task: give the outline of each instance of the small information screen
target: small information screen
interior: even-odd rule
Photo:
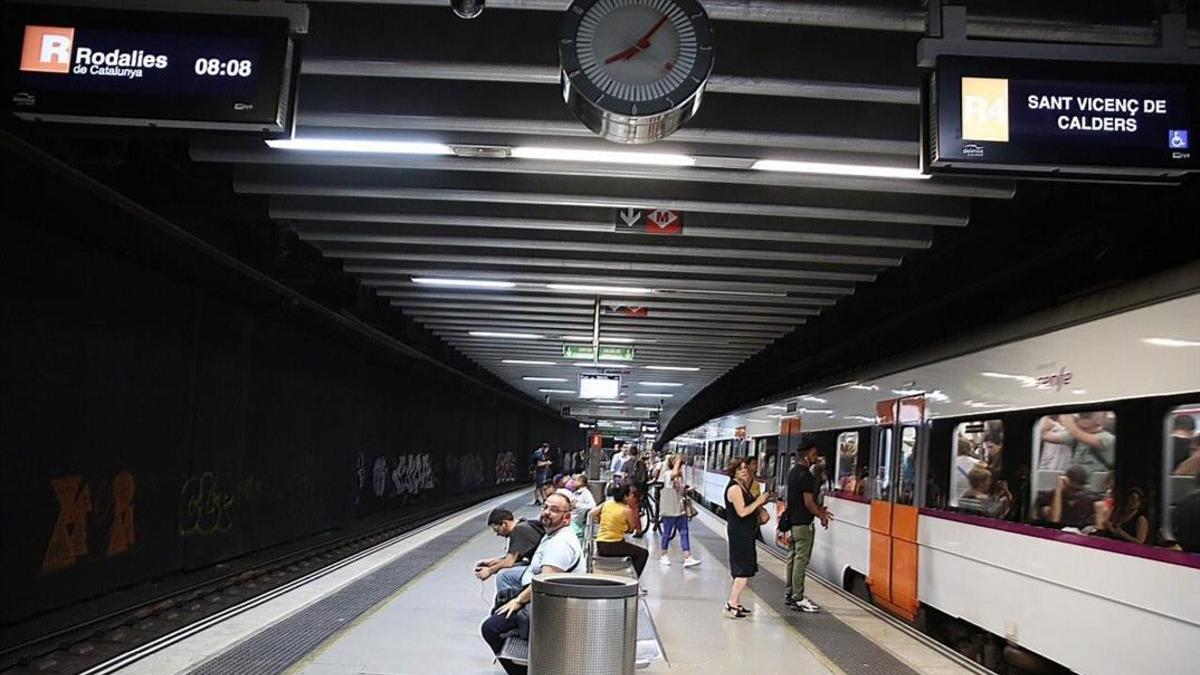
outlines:
[[[1192,67],[1134,64],[1039,62],[942,56],[927,88],[928,120],[925,159],[932,173],[940,169],[1020,171],[1049,171],[1148,174],[1180,173],[1200,170],[1192,145],[1200,104],[1200,69]]]
[[[12,112],[25,118],[123,124],[155,124],[180,127],[285,130],[290,120],[290,92],[294,55],[286,18],[204,15],[19,5],[4,20],[5,90]]]

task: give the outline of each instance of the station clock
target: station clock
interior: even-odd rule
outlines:
[[[594,132],[607,140],[629,144],[651,143],[668,136],[696,113],[713,64],[712,26],[704,9],[696,0],[574,0],[566,12],[558,44],[564,100],[577,117]]]

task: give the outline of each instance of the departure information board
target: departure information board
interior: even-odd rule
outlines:
[[[924,102],[926,118],[923,159],[928,172],[1000,172],[1162,175],[1200,170],[1191,142],[1200,110],[1200,72],[1196,67],[1113,63],[1050,62],[939,56],[936,69],[927,83]]]
[[[5,91],[12,112],[26,119],[99,123],[286,132],[290,127],[296,61],[287,18],[185,14],[68,7],[15,5],[5,18],[3,40],[5,47]]]

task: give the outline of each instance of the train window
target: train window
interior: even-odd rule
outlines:
[[[892,461],[892,449],[893,428],[880,429],[875,451],[877,464],[876,473],[866,492],[872,499],[886,500],[890,499],[891,489]]]
[[[1070,414],[1047,415],[1036,421],[1033,431],[1033,483],[1030,496],[1032,503],[1032,518],[1038,520],[1089,531],[1106,526],[1108,513],[1112,507],[1111,493],[1116,444],[1116,415],[1110,411],[1092,411]]]
[[[1200,524],[1194,517],[1185,520],[1182,525],[1175,522],[1174,516],[1178,508],[1185,503],[1189,504],[1192,512],[1197,510],[1196,502],[1200,502],[1200,422],[1200,403],[1177,407],[1168,414],[1166,422],[1166,442],[1164,446],[1164,469],[1165,473],[1163,497],[1165,503],[1163,529],[1164,539],[1177,542],[1184,550],[1200,554]]]
[[[859,432],[854,431],[840,433],[837,438],[837,446],[838,450],[836,458],[835,473],[836,477],[835,484],[837,490],[855,493],[858,481],[858,472],[857,468],[859,448]]]
[[[998,518],[1004,518],[1012,507],[1013,497],[1002,477],[1004,436],[1003,421],[997,419],[965,422],[957,426],[952,437],[949,506],[967,511]]]
[[[915,483],[915,469],[917,434],[917,427],[905,426],[901,432],[899,479],[899,491],[896,497],[897,503],[908,505],[914,503]]]

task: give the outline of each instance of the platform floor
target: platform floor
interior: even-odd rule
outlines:
[[[309,675],[390,675],[427,673],[502,674],[477,629],[491,606],[495,586],[475,580],[471,571],[475,560],[500,554],[506,543],[484,526],[487,511],[498,504],[528,504],[528,493],[519,498],[494,500],[464,512],[320,580],[172,646],[123,670],[128,673],[288,672]],[[760,571],[742,600],[754,613],[746,619],[731,620],[720,613],[729,585],[723,522],[704,512],[692,522],[692,547],[702,564],[684,570],[677,540],[673,543],[670,568],[658,564],[658,542],[649,536],[640,542],[652,550],[641,584],[649,591],[645,598],[667,655],[640,673],[723,673],[747,671],[758,673],[924,673],[944,675],[972,672],[848,599],[810,580],[808,594],[826,610],[819,614],[797,614],[782,607],[783,563],[760,550]],[[534,516],[535,509],[522,505],[517,515]]]

